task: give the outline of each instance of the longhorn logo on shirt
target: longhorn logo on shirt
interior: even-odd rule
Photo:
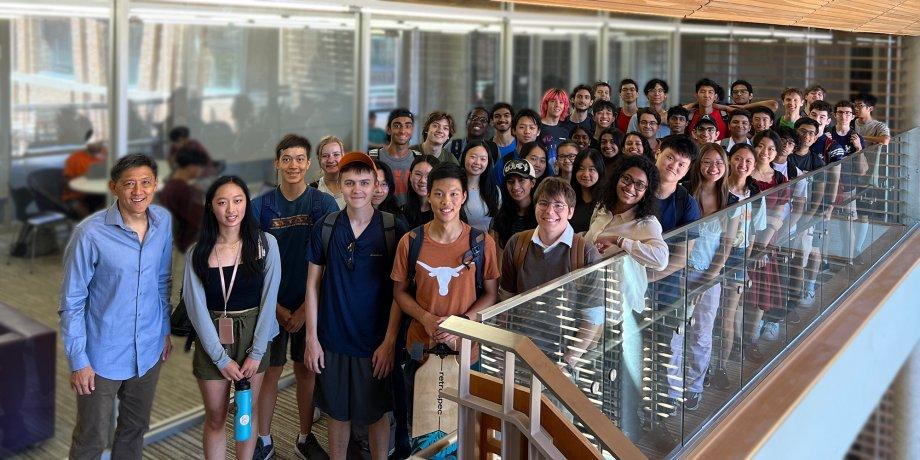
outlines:
[[[418,260],[417,263],[428,271],[428,276],[436,279],[438,283],[440,296],[447,296],[449,292],[449,284],[452,279],[460,276],[460,270],[461,270],[467,267],[462,264],[452,268],[450,267],[432,267]]]

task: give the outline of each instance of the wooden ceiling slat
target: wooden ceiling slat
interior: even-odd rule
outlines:
[[[685,1],[671,0],[509,0],[513,2],[548,6],[603,10],[617,13],[653,15],[694,19],[795,26],[903,35],[920,35],[920,0],[714,0],[689,0]]]

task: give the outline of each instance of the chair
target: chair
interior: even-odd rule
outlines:
[[[44,229],[53,229],[62,224],[67,225],[69,233],[76,216],[60,199],[64,181],[61,168],[49,168],[31,172],[27,178],[27,187],[11,190],[16,214],[16,219],[22,223],[22,227],[14,245],[23,245],[28,243],[29,261],[29,272],[32,274],[39,233]],[[39,212],[29,213],[28,206],[34,201]],[[6,264],[9,264],[15,248],[12,248]]]

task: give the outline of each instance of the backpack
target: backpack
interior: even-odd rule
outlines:
[[[475,265],[475,274],[476,294],[477,298],[481,296],[484,290],[484,275],[485,233],[479,230],[474,227],[470,227],[469,242],[469,249],[464,254],[462,258],[462,262],[468,270],[471,263]],[[415,281],[416,264],[419,256],[424,238],[424,224],[408,232],[409,240],[409,244],[407,266],[407,280],[410,292],[415,292],[417,287]]]
[[[273,190],[261,196],[261,204],[259,216],[259,223],[262,231],[267,232],[271,229],[272,220],[280,216],[281,214],[277,207],[274,190]],[[307,226],[312,228],[314,216],[319,216],[323,215],[322,200],[322,194],[316,189],[312,187],[307,187],[305,193],[309,194],[308,199],[311,200],[311,212],[308,218]]]
[[[514,267],[521,269],[526,258],[528,248],[536,229],[532,229],[521,232],[518,236],[512,255]],[[570,249],[570,270],[573,271],[583,268],[584,264],[586,241],[582,236],[576,233],[573,237],[572,246]]]
[[[381,211],[382,223],[388,255],[392,259],[395,255],[396,246],[395,231],[395,226],[396,220],[394,215],[390,213]],[[324,250],[327,254],[335,222],[342,211],[337,211],[327,214],[323,220],[323,225],[321,237]]]

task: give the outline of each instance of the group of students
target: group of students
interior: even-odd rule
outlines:
[[[231,382],[248,378],[255,396],[253,413],[258,435],[235,446],[240,458],[272,458],[275,445],[270,432],[281,372],[289,355],[296,380],[300,432],[294,448],[302,458],[327,458],[312,432],[315,406],[329,416],[329,456],[345,459],[351,436],[365,426],[371,457],[407,456],[412,449],[408,433],[413,374],[420,364],[405,355],[414,343],[457,345],[457,337],[437,327],[450,316],[472,317],[492,304],[615,254],[627,253],[629,288],[622,291],[622,309],[639,314],[667,293],[646,292],[649,282],[675,276],[682,263],[661,235],[862,149],[869,142],[887,142],[888,130],[870,118],[875,99],[866,95],[831,106],[817,98],[800,114],[806,95],[794,88],[783,91],[784,114],[776,121],[773,101],[753,101],[751,85],[741,80],[731,85],[732,103],[721,103],[721,86],[705,78],[696,84],[697,102],[665,109],[668,84],[655,78],[644,87],[651,107],[638,109],[638,84],[626,78],[620,85],[620,108],[611,103],[608,83],[546,92],[538,112],[502,104],[474,108],[467,116],[467,137],[451,141],[456,129],[451,115],[433,111],[423,125],[421,143],[410,147],[416,116],[404,108],[389,113],[385,145],[366,152],[347,152],[341,139],[324,137],[314,151],[307,138],[286,135],[274,150],[279,186],[253,199],[241,178],[222,175],[206,190],[198,234],[175,233],[187,250],[182,298],[197,335],[193,366],[205,406],[204,447],[207,458],[222,458],[226,449],[225,426]],[[67,248],[60,310],[62,335],[79,406],[71,457],[96,459],[106,445],[113,400],[122,400],[112,456],[139,457],[159,368],[169,355],[169,283],[173,237],[173,215],[153,203],[157,180],[156,162],[142,155],[127,155],[112,168],[110,187],[117,201],[79,224]],[[757,340],[779,320],[794,321],[795,304],[781,305],[774,289],[778,273],[771,249],[779,230],[810,212],[828,215],[851,189],[799,190],[793,198],[829,206],[784,206],[780,200],[739,208],[727,224],[701,229],[686,257],[689,278],[702,282],[715,280],[724,270],[731,286],[713,283],[700,298],[689,331],[674,331],[671,395],[691,411],[699,404],[706,375],[719,387],[727,387],[726,356],[711,357],[714,320],[721,309],[726,329],[733,325],[745,277],[724,269],[749,263],[750,293],[763,318],[744,319],[748,355],[757,355]],[[560,364],[574,370],[606,322],[602,289],[580,292],[592,307],[580,310],[579,347],[565,345]],[[803,240],[796,265],[806,271],[800,302],[812,300],[821,253]],[[324,173],[316,183],[306,184],[312,154]],[[843,205],[850,219],[859,219],[851,200]],[[849,174],[865,174],[863,161]],[[735,332],[726,330],[723,339],[733,341]],[[189,156],[179,152],[180,167]]]

